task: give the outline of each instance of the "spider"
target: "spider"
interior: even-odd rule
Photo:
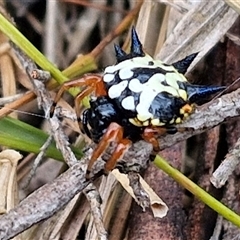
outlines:
[[[52,113],[64,91],[72,87],[80,86],[84,89],[76,96],[75,101],[76,111],[81,131],[98,144],[92,155],[87,168],[86,179],[90,178],[92,166],[95,162],[104,152],[112,141],[117,143],[116,147],[109,160],[106,162],[104,171],[107,173],[113,169],[118,161],[133,143],[140,140],[144,140],[152,144],[153,150],[150,157],[152,161],[160,150],[157,136],[164,134],[174,134],[179,130],[174,125],[180,123],[188,117],[194,110],[194,104],[208,96],[226,88],[219,86],[203,86],[190,84],[183,75],[198,53],[192,54],[181,60],[170,65],[166,64],[159,60],[155,60],[149,55],[143,51],[143,47],[133,26],[131,33],[131,48],[128,54],[121,49],[119,45],[114,45],[117,63],[114,65],[106,67],[102,77],[96,74],[86,75],[78,79],[72,80],[63,84],[57,94],[51,110]],[[81,113],[78,105],[83,98],[89,94],[93,94],[90,100],[90,107]]]

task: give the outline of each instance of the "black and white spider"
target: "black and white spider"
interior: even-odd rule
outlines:
[[[142,45],[134,28],[132,28],[132,41],[130,53],[126,53],[117,45],[115,45],[116,59],[116,64],[105,68],[103,76],[94,74],[90,75],[86,75],[81,78],[67,82],[61,87],[55,99],[53,109],[63,93],[67,89],[74,86],[80,86],[84,88],[75,99],[76,107],[82,99],[93,92],[95,96],[90,99],[90,107],[81,114],[79,108],[76,109],[79,120],[81,131],[98,144],[89,162],[87,173],[87,178],[89,178],[91,169],[94,163],[103,153],[111,142],[117,142],[116,148],[112,155],[105,165],[105,171],[108,172],[114,168],[116,163],[123,155],[133,142],[143,139],[153,145],[152,159],[159,150],[159,144],[156,138],[158,135],[167,133],[172,134],[176,133],[178,129],[174,125],[180,123],[185,119],[193,112],[195,103],[200,100],[225,88],[220,86],[203,86],[190,84],[183,75],[197,54],[192,54],[181,60],[170,65],[166,64],[159,60],[154,59],[143,51]]]

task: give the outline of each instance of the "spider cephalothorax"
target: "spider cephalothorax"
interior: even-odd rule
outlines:
[[[135,142],[141,139],[141,135],[143,132],[143,128],[140,128],[131,124],[127,118],[123,116],[110,98],[106,96],[102,96],[98,97],[92,97],[90,101],[90,107],[83,112],[81,116],[81,131],[84,133],[96,143],[99,142],[111,123],[114,122],[118,124],[123,127],[124,131],[123,132],[123,138],[127,138],[133,142]]]
[[[141,43],[134,28],[132,28],[132,41],[130,53],[125,53],[117,44],[115,46],[117,64],[105,68],[103,77],[94,74],[85,76],[79,79],[73,80],[64,84],[58,93],[55,100],[55,105],[65,89],[75,86],[80,86],[85,87],[81,93],[75,98],[75,106],[86,96],[93,92],[95,96],[90,102],[90,108],[86,109],[80,116],[79,108],[76,109],[82,132],[88,135],[92,140],[98,144],[91,158],[88,166],[87,177],[89,176],[92,165],[105,150],[110,142],[116,142],[117,146],[111,157],[107,162],[105,166],[105,171],[107,172],[113,169],[116,163],[132,143],[141,139],[145,140],[153,145],[153,157],[159,150],[159,145],[156,137],[160,134],[177,132],[175,125],[181,122],[193,112],[193,106],[198,100],[224,89],[226,87],[210,86],[202,86],[190,84],[183,75],[197,54],[192,54],[181,60],[170,65],[166,64],[159,60],[154,59],[143,51]]]

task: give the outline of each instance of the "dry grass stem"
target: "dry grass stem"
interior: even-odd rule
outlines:
[[[32,167],[28,176],[27,177],[26,181],[22,186],[23,189],[25,189],[29,186],[30,182],[35,175],[36,173],[37,168],[38,168],[43,160],[44,157],[47,150],[51,143],[53,139],[53,137],[51,134],[46,141],[40,149],[39,153],[36,158],[35,157],[34,163]]]
[[[240,5],[239,1],[231,0],[224,0],[226,3],[238,13],[240,14]]]
[[[201,1],[188,11],[181,19],[166,40],[161,50],[156,57],[168,63],[171,63],[177,60],[182,59],[190,54],[196,52],[200,52],[196,58],[188,70],[189,72],[194,67],[199,60],[203,58],[216,43],[223,37],[226,32],[232,25],[236,21],[238,14],[232,9],[222,1]]]
[[[103,218],[101,208],[101,204],[102,200],[97,189],[93,184],[89,184],[84,190],[84,193],[90,204],[91,213],[92,215],[91,216],[94,222],[94,225],[96,229],[97,234],[96,237],[100,240],[105,240],[109,239],[107,237],[108,234],[104,227],[103,222]],[[91,237],[88,238],[90,239],[93,237],[92,234]]]
[[[22,157],[22,155],[16,151],[12,150],[5,150],[0,153],[0,183],[1,187],[0,192],[0,214],[3,214],[8,212],[8,211],[16,206],[18,202],[18,193],[16,177],[17,166],[18,162]]]

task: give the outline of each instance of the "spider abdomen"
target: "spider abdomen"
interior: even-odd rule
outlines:
[[[108,95],[115,103],[119,109],[129,120],[133,125],[141,127],[144,126],[162,126],[175,123],[175,119],[178,122],[185,117],[181,112],[181,108],[186,105],[188,96],[183,84],[188,82],[185,77],[176,70],[173,66],[164,64],[160,61],[154,59],[148,55],[143,56],[145,57],[136,57],[132,59],[128,59],[119,63],[114,66],[107,67],[104,73],[103,80],[107,89]]]

